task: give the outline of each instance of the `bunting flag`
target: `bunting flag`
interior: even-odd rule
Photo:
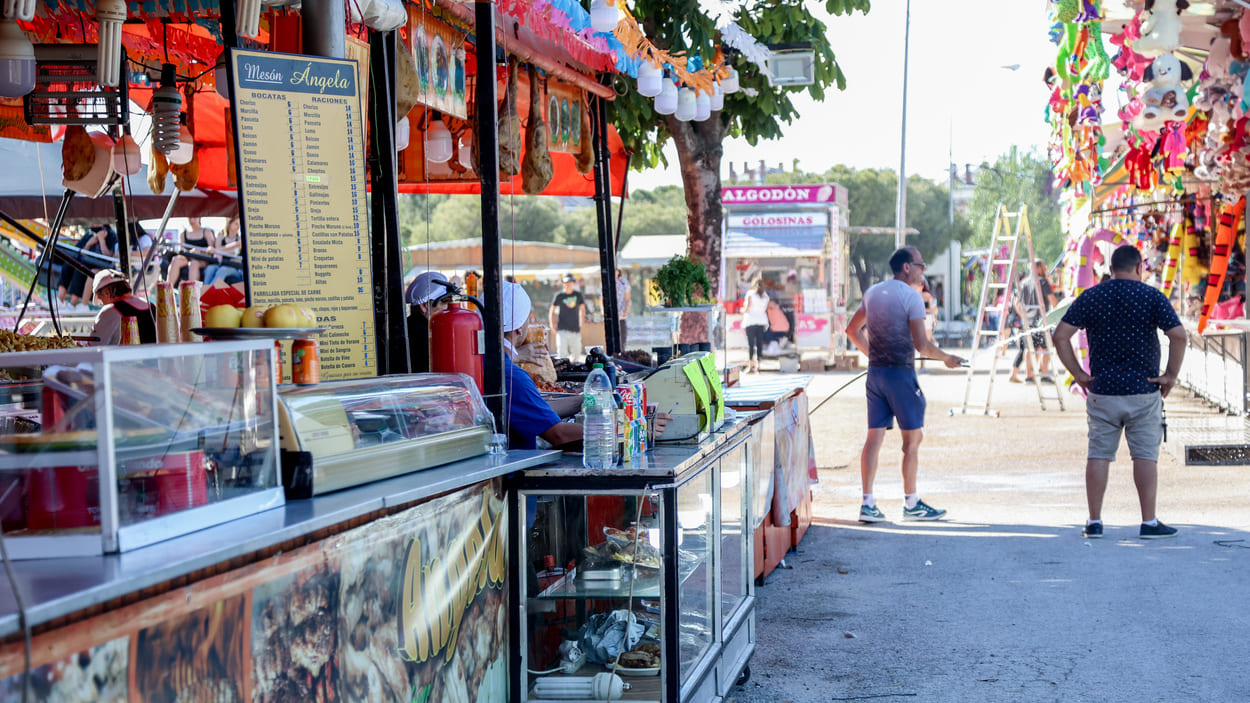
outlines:
[[[1216,238],[1212,251],[1211,266],[1201,312],[1198,323],[1198,331],[1201,335],[1206,327],[1211,309],[1218,301],[1223,286],[1233,242],[1234,242],[1238,225],[1243,217],[1246,205],[1246,200],[1243,195],[1234,206],[1223,208],[1220,214]]]

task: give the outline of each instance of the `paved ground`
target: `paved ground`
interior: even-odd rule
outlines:
[[[898,433],[887,438],[875,493],[890,522],[866,527],[856,521],[860,493],[858,460],[865,421],[862,380],[852,385],[811,416],[821,482],[814,489],[815,523],[798,551],[758,589],[758,641],[750,680],[729,698],[737,703],[863,700],[900,701],[1250,701],[1246,653],[1250,635],[1250,524],[1248,467],[1183,467],[1167,449],[1160,457],[1159,517],[1182,530],[1175,540],[1137,540],[1138,510],[1125,448],[1114,464],[1104,514],[1108,536],[1090,542],[1079,535],[1085,515],[1083,472],[1085,415],[1082,401],[1070,395],[1066,412],[1040,410],[1033,387],[1008,384],[1004,373],[993,386],[998,418],[946,414],[964,398],[964,374],[934,370],[920,376],[930,410],[921,454],[920,491],[927,502],[949,510],[949,519],[939,523],[903,523]],[[855,374],[830,373],[817,376],[809,390],[813,406]],[[1207,412],[1179,391],[1167,403],[1173,412]]]

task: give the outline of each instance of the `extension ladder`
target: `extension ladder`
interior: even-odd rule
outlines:
[[[1033,263],[1036,259],[1027,214],[1027,205],[1021,204],[1017,212],[1010,212],[1000,203],[986,259],[987,263],[977,313],[973,342],[973,354],[968,365],[964,399],[961,408],[952,408],[951,413],[969,414],[974,381],[977,374],[976,353],[983,339],[990,338],[990,357],[984,401],[977,413],[998,417],[998,412],[990,408],[1000,348],[1007,347],[1014,338],[1003,335],[1001,331],[1007,320],[1009,310],[1014,308],[1021,312],[1022,332],[1018,337],[1031,357],[1035,351],[1033,333],[1041,333],[1045,355],[1049,356],[1052,370],[1058,367],[1046,320],[1046,304]],[[1042,411],[1047,409],[1046,400],[1056,400],[1060,410],[1065,410],[1058,383],[1043,383],[1040,364],[1032,379]],[[1019,288],[1016,284],[1017,270],[1028,271],[1033,289],[1037,292],[1035,304],[1025,305],[1016,299]],[[987,329],[986,312],[997,312],[999,323],[996,329]],[[1006,257],[999,255],[1006,248]],[[1053,395],[1048,394],[1047,387],[1053,391]]]

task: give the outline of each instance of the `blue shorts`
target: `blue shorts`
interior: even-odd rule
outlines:
[[[915,368],[869,367],[867,374],[867,419],[869,428],[892,428],[894,418],[898,419],[900,430],[914,430],[923,428],[926,405],[925,398],[919,386]]]

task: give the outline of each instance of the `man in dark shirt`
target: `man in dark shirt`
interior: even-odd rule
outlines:
[[[426,373],[430,371],[430,349],[431,337],[429,327],[429,321],[436,312],[445,309],[452,293],[452,288],[444,275],[436,271],[426,271],[417,276],[405,291],[405,301],[411,306],[407,319],[407,330],[410,355],[410,371],[414,373]]]
[[[1141,255],[1133,245],[1123,245],[1113,253],[1110,264],[1112,278],[1089,289],[1074,301],[1052,335],[1059,358],[1077,383],[1087,391],[1088,441],[1086,484],[1089,515],[1083,534],[1088,538],[1102,537],[1101,509],[1110,467],[1123,431],[1129,447],[1142,516],[1139,535],[1143,540],[1175,536],[1177,530],[1156,519],[1157,457],[1162,434],[1162,400],[1176,383],[1186,346],[1186,332],[1168,301],[1159,291],[1141,282],[1143,268]],[[1077,359],[1071,341],[1078,328],[1086,331],[1089,349],[1089,374],[1083,369]],[[1163,330],[1170,343],[1166,371],[1159,376],[1160,352],[1157,330]]]
[[[581,293],[574,288],[575,278],[570,274],[565,274],[563,281],[563,290],[554,296],[549,313],[550,328],[556,331],[557,341],[557,356],[574,359],[582,355],[581,329],[585,322],[586,312],[585,300]]]

